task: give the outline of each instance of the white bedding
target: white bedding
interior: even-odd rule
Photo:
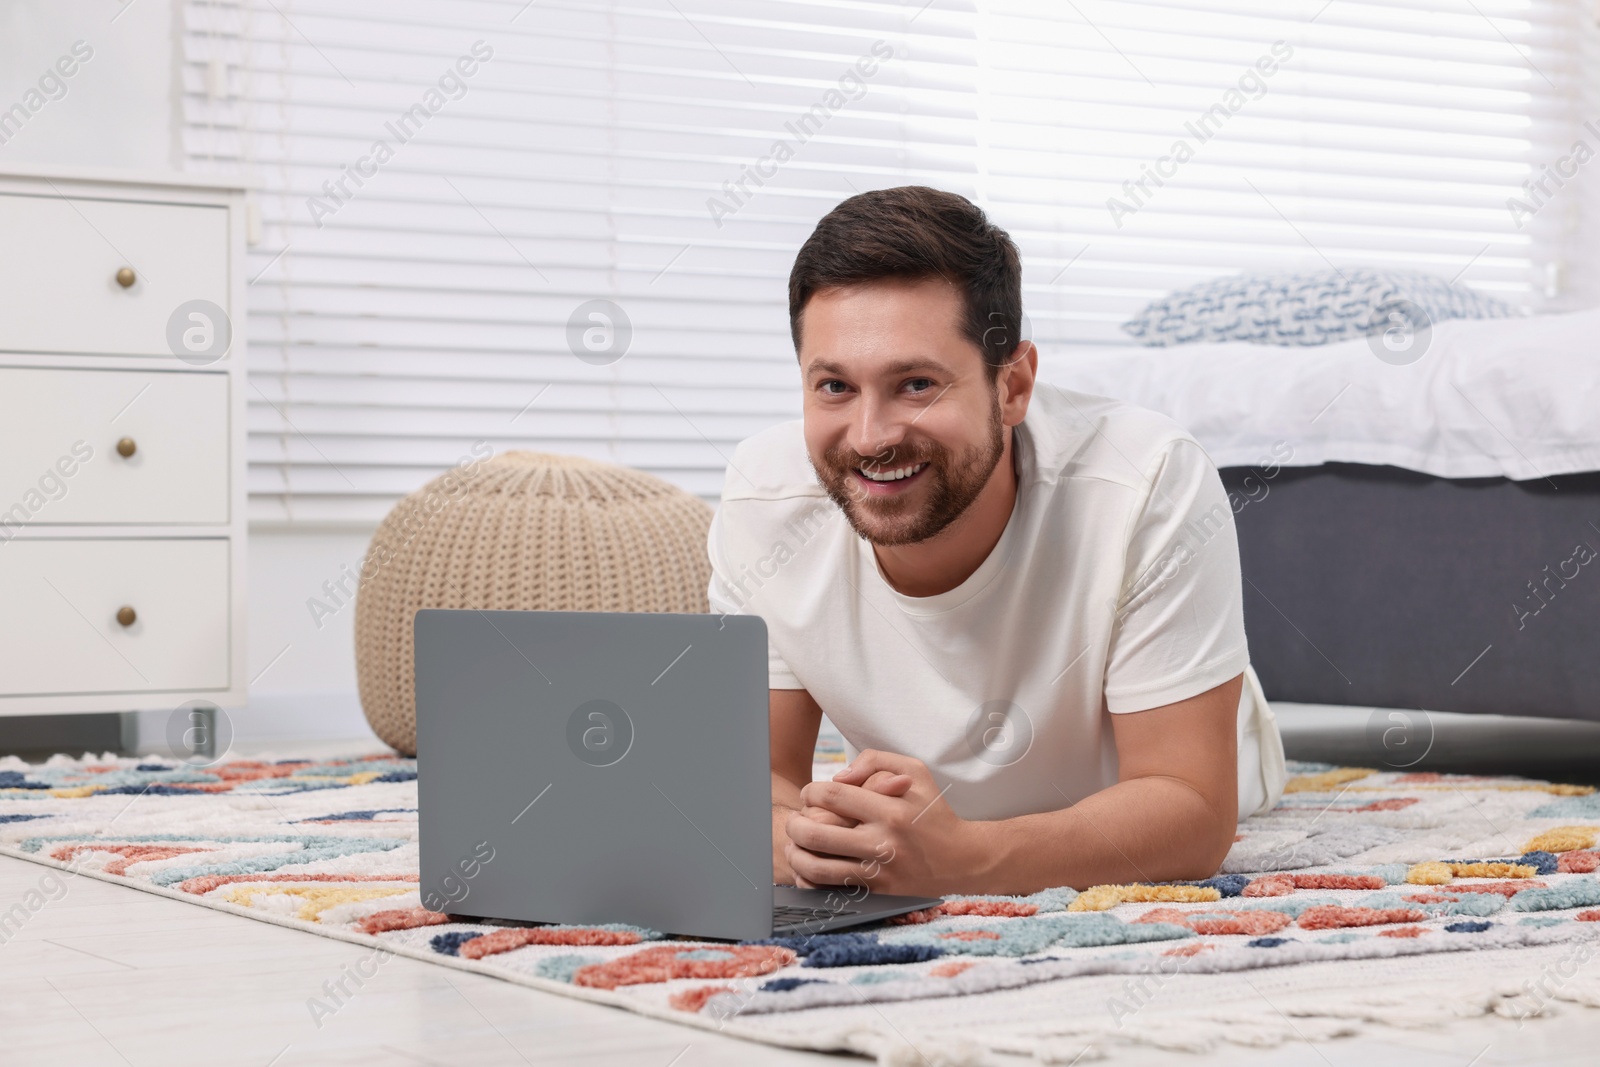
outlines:
[[[1041,354],[1041,379],[1079,391],[1114,397],[1165,413],[1194,433],[1219,467],[1260,465],[1287,452],[1280,465],[1308,466],[1337,461],[1396,466],[1448,478],[1500,476],[1523,481],[1565,473],[1600,470],[1600,308],[1580,312],[1512,319],[1447,321],[1435,327],[1424,355],[1414,363],[1396,366],[1378,359],[1366,339],[1304,349],[1231,342],[1158,348],[1063,347]]]

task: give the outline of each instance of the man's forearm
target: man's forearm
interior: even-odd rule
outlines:
[[[1239,804],[1234,745],[1243,674],[1193,697],[1157,708],[1116,714],[1112,722],[1123,780],[1075,803],[1052,811],[987,822],[963,820],[945,796],[957,783],[940,782],[928,765],[911,755],[865,748],[831,780],[807,783],[800,792],[806,805],[784,828],[793,842],[786,859],[805,884],[840,884],[859,873],[860,861],[872,859],[871,887],[882,892],[925,894],[984,893],[1023,894],[1051,887],[1201,879],[1217,873],[1235,837]]]
[[[971,867],[960,880],[986,892],[1027,893],[1065,884],[1081,890],[1093,885],[1205,878],[1215,873],[1230,847],[1236,826],[1236,811],[1219,812],[1192,786],[1176,778],[1144,777],[1118,783],[1062,810],[979,824]]]

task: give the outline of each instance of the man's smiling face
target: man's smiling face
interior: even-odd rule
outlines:
[[[804,399],[804,431],[810,460],[823,486],[861,537],[879,546],[909,545],[934,537],[967,509],[985,487],[1005,451],[1005,433],[998,396],[978,347],[962,333],[963,298],[959,290],[939,278],[911,281],[892,279],[819,290],[806,302],[802,320],[800,358]]]

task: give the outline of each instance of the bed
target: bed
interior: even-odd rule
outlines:
[[[1499,478],[1447,479],[1390,466],[1332,463],[1310,468],[1285,468],[1272,482],[1270,495],[1236,515],[1245,585],[1245,618],[1253,663],[1270,698],[1287,701],[1600,720],[1600,482],[1600,473],[1568,474],[1529,482]],[[1241,493],[1259,471],[1231,466],[1221,472],[1229,491]],[[1588,563],[1573,549],[1588,545]]]
[[[1044,380],[1161,410],[1189,428],[1213,456],[1233,502],[1243,570],[1246,624],[1252,659],[1268,697],[1279,701],[1600,720],[1600,359],[1594,358],[1600,310],[1516,319],[1440,323],[1423,357],[1403,367],[1378,360],[1365,339],[1302,350],[1234,342],[1147,348],[1058,350]]]

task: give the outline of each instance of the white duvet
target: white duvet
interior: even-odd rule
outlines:
[[[1448,478],[1500,476],[1523,481],[1566,473],[1600,470],[1600,308],[1581,312],[1510,319],[1448,321],[1435,326],[1419,360],[1402,365],[1380,359],[1366,339],[1310,348],[1228,343],[1164,347],[1061,347],[1041,353],[1040,378],[1076,390],[1122,399],[1169,415],[1195,435],[1219,467],[1260,465],[1287,452],[1283,465],[1308,466],[1337,461],[1396,466]]]

